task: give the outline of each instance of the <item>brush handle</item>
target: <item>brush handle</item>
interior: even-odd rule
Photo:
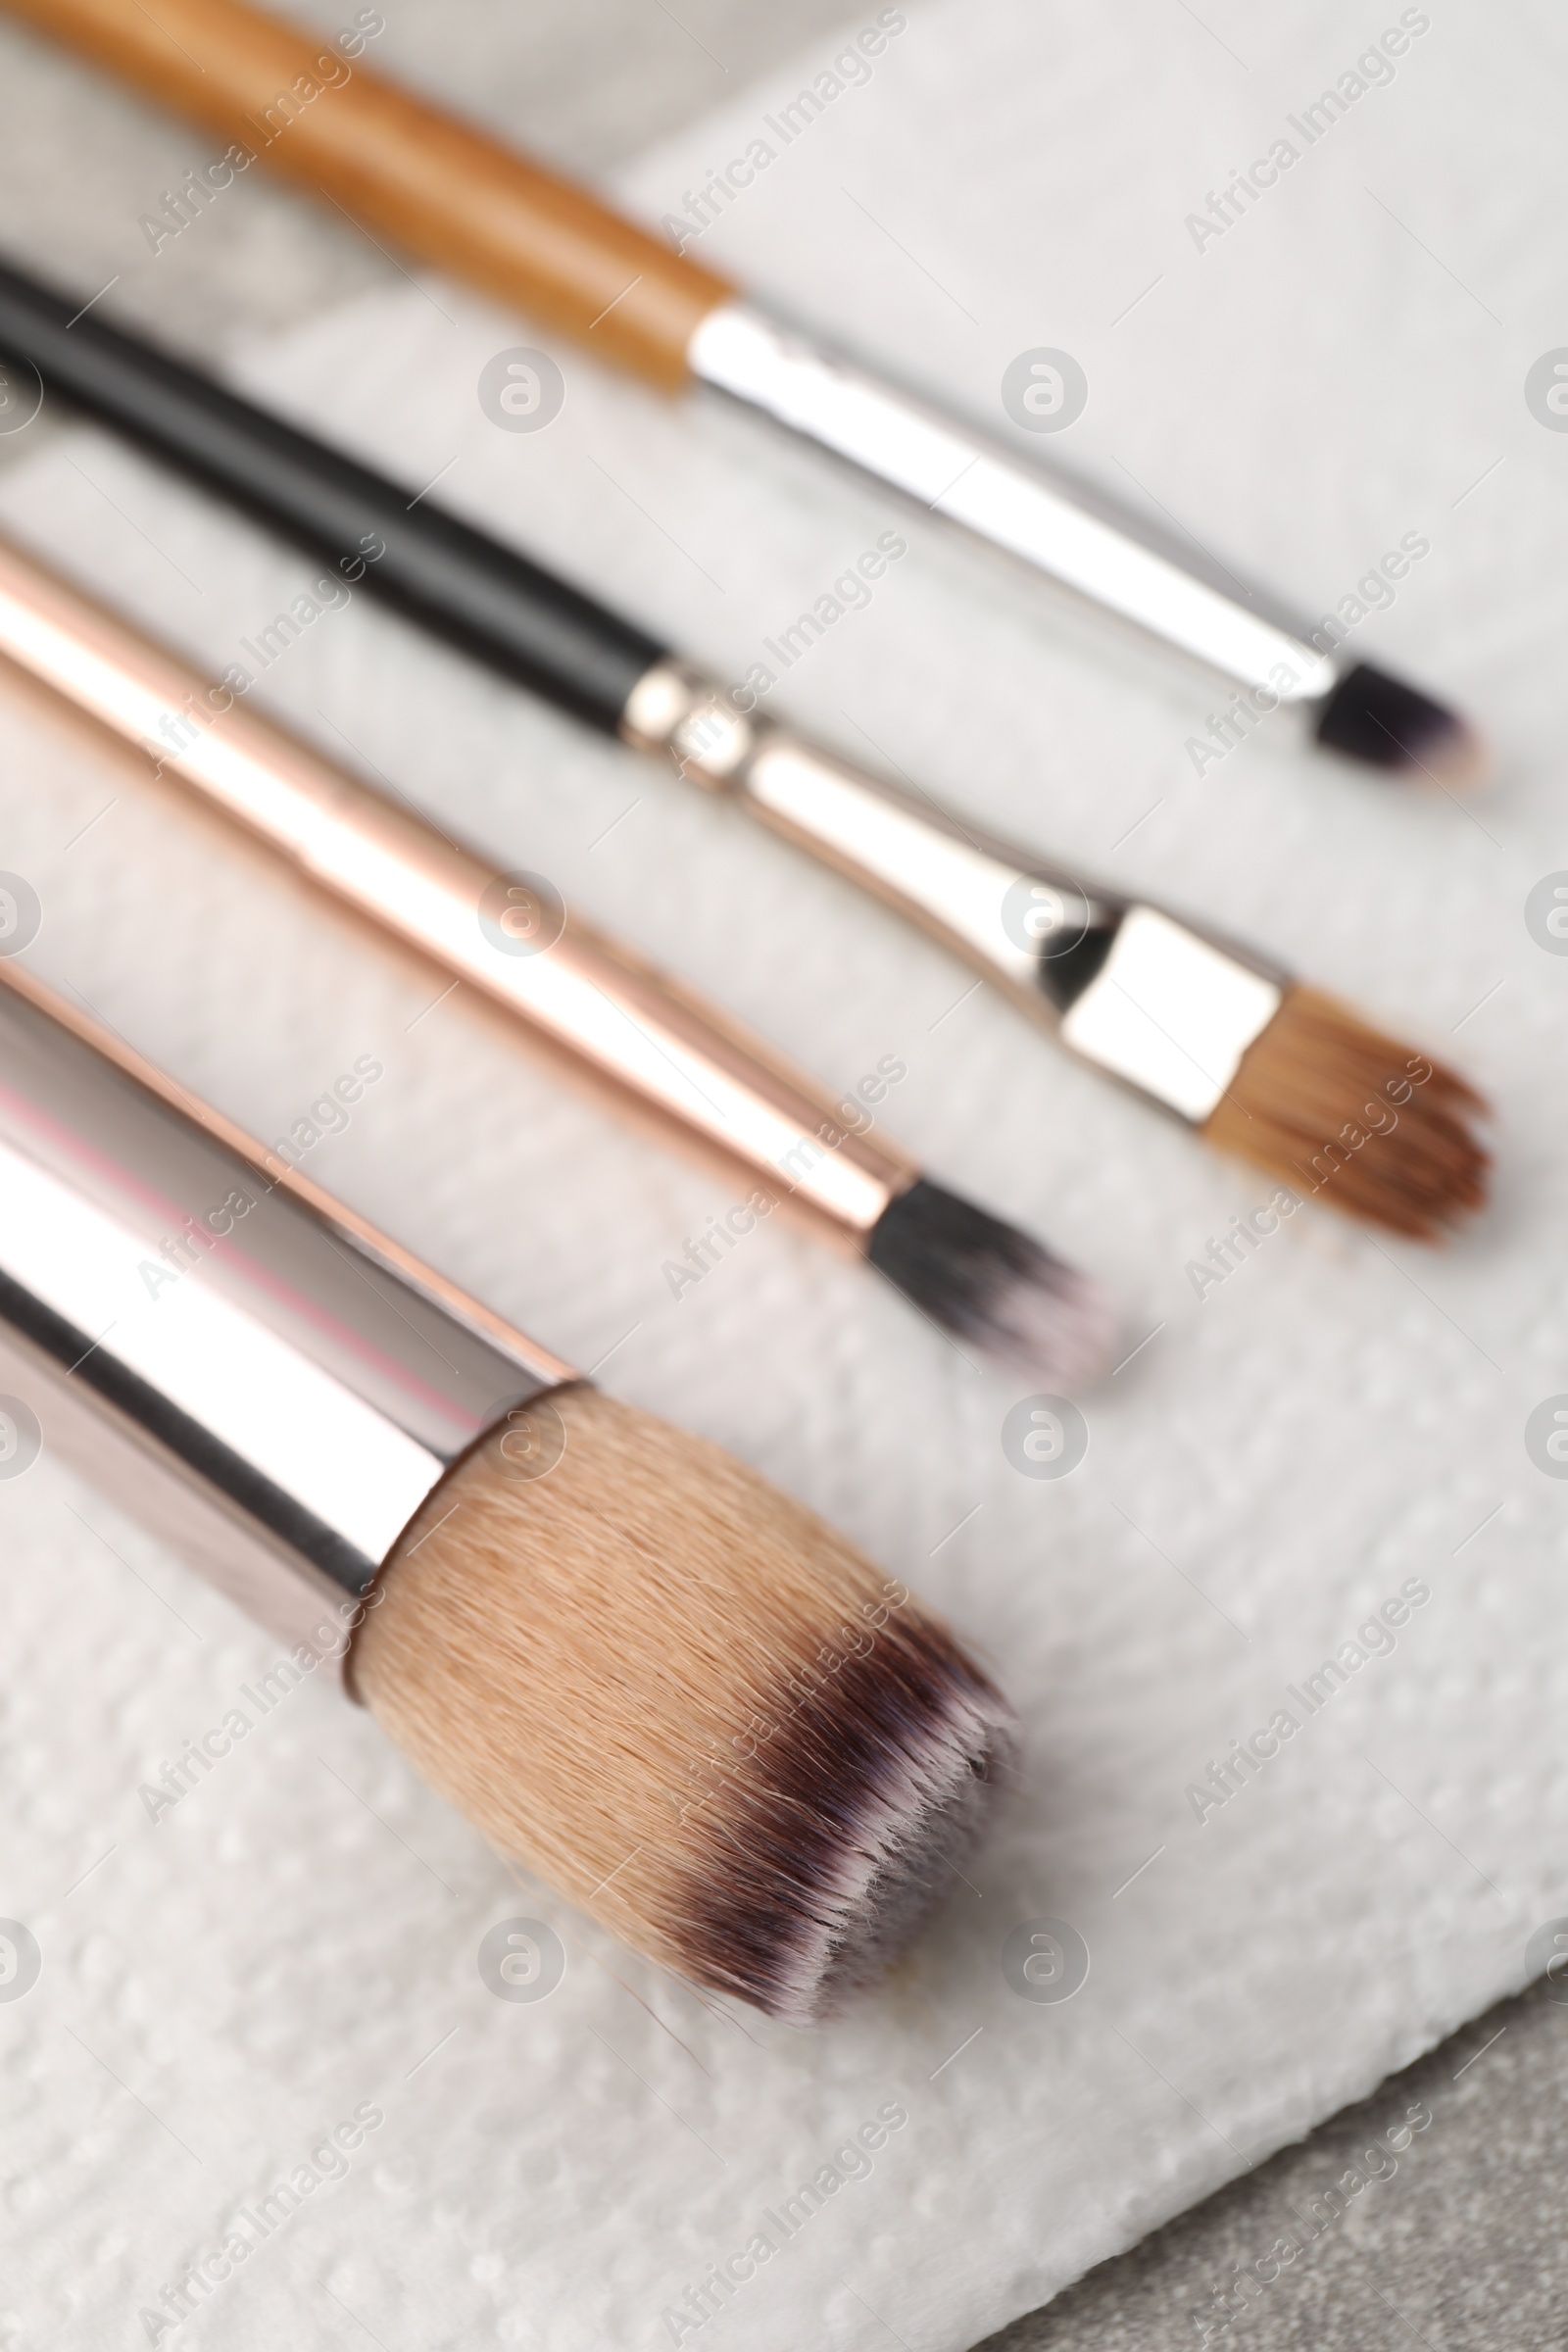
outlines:
[[[426,500],[411,507],[405,489],[230,392],[207,377],[13,268],[0,265],[0,353],[34,368],[48,387],[60,390],[165,461],[181,467],[473,658],[602,729],[672,757],[683,774],[732,787],[760,818],[894,904],[998,981],[1037,1019],[1051,1016],[1039,980],[1039,934],[1027,928],[1029,880],[1054,888],[1064,909],[1084,894],[1022,851],[979,836],[929,801],[916,802],[776,727],[728,716],[720,692],[613,612]],[[748,751],[742,765],[717,766],[704,749],[713,736],[728,750],[739,727]]]
[[[737,296],[735,287],[494,139],[379,77],[357,60],[383,21],[372,7],[326,44],[234,0],[0,0],[4,6],[231,139],[226,169],[247,168],[259,156],[349,213],[385,229],[411,251],[572,333],[591,351],[673,391],[695,380],[812,442],[980,540],[1226,678],[1231,708],[1208,721],[1215,757],[1272,710],[1289,705],[1319,743],[1391,775],[1442,773],[1467,784],[1486,771],[1486,753],[1469,726],[1433,698],[1343,655],[1344,630],[1331,614],[1318,625],[1245,583],[1194,540],[1057,477]]]
[[[622,1110],[629,1104],[653,1115],[665,1133],[700,1145],[821,1229],[862,1251],[884,1209],[916,1180],[916,1163],[848,1121],[838,1103],[739,1025],[573,917],[535,876],[519,880],[333,766],[242,705],[230,684],[214,686],[14,549],[0,542],[0,653],[151,757],[340,900],[528,1024],[605,1085]]]
[[[617,730],[628,696],[664,649],[642,631],[569,585],[426,501],[411,504],[409,490],[296,429],[169,356],[14,268],[0,265],[0,354],[35,370],[48,390],[66,395],[156,455],[220,493],[386,601],[433,633],[607,732]]]
[[[690,337],[706,313],[732,297],[729,283],[610,211],[582,189],[531,165],[499,141],[380,77],[362,61],[368,29],[385,22],[368,8],[337,42],[232,0],[159,0],[150,11],[135,0],[6,0],[11,12],[122,75],[163,104],[197,118],[220,137],[390,235],[405,249],[586,342],[590,350],[669,389],[685,381]]]
[[[99,1021],[62,1000],[13,957],[0,959],[0,1362],[38,1428],[29,1430],[11,1396],[0,1407],[0,1456],[13,1462],[24,1438],[62,1450],[144,1517],[263,1623],[341,1657],[357,1601],[446,1472],[489,1433],[574,1373],[437,1277],[138,1056]]]

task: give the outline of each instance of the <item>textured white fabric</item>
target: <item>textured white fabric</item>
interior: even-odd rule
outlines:
[[[1134,1359],[1084,1403],[1088,1456],[1059,1482],[1019,1476],[1000,1441],[1020,1385],[973,1370],[860,1269],[765,1228],[677,1302],[661,1269],[726,1200],[721,1183],[645,1147],[519,1054],[506,1034],[238,851],[231,838],[31,704],[5,702],[2,864],[32,879],[45,909],[30,960],[269,1140],[367,1051],[387,1070],[310,1169],[610,1387],[729,1444],[945,1606],[1005,1680],[1029,1730],[1024,1783],[973,1876],[885,1994],[810,2038],[705,2006],[503,1870],[357,1714],[303,1687],[155,1826],[136,1793],[276,1652],[50,1457],[1,1489],[6,1910],[38,1936],[42,1977],[0,2020],[13,2340],[145,2341],[137,2314],[363,2102],[385,2120],[224,2284],[192,2337],[233,2351],[346,2342],[598,2347],[669,2342],[662,2315],[886,2106],[909,2120],[700,2331],[704,2345],[955,2352],[1289,2139],[1524,1980],[1530,1932],[1563,1909],[1563,1490],[1526,1457],[1525,1417],[1567,1383],[1563,1057],[1568,968],[1526,931],[1526,893],[1568,858],[1557,760],[1563,442],[1526,410],[1524,370],[1564,332],[1541,221],[1553,217],[1561,35],[1525,0],[1463,21],[1446,8],[1242,220],[1199,248],[1184,220],[1391,26],[1312,0],[1284,31],[1231,0],[1192,11],[958,0],[917,13],[697,245],[1004,430],[999,378],[1020,351],[1065,347],[1088,372],[1089,409],[1051,453],[1320,612],[1409,532],[1432,545],[1356,642],[1475,709],[1501,745],[1502,789],[1471,805],[1382,786],[1264,734],[1198,778],[1187,750],[1212,696],[749,420],[669,407],[438,280],[250,354],[245,380],[400,475],[548,556],[733,677],[888,530],[909,550],[796,666],[772,703],[1012,832],[1225,922],[1481,1077],[1498,1107],[1496,1207],[1450,1251],[1423,1255],[1305,1210],[1200,1302],[1184,1266],[1271,1188],[1064,1059],[932,947],[725,808],[536,708],[358,599],[313,622],[261,681],[258,699],[682,971],[837,1086],[901,1056],[886,1121],[940,1175],[1033,1226],[1122,1288]],[[218,669],[312,571],[95,431],[77,431],[0,482],[0,519]],[[1412,1578],[1432,1595],[1252,1782],[1200,1825],[1185,1790]],[[830,47],[638,169],[629,187],[657,219],[823,69]],[[564,1983],[535,2006],[494,1999],[475,1967],[481,1936],[514,1914],[553,1922],[568,1951]],[[544,432],[499,431],[475,397],[484,363],[517,344],[556,351],[567,399]],[[1046,1916],[1071,1922],[1093,1955],[1088,1984],[1060,2007],[1019,1998],[1000,1964],[1008,1934]]]

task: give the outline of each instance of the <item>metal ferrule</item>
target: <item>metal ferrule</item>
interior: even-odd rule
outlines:
[[[1262,707],[1319,704],[1336,683],[1337,664],[1308,642],[1298,623],[1264,612],[1257,597],[1217,575],[1209,579],[1157,544],[1153,533],[1129,514],[1094,512],[1085,498],[1002,448],[750,306],[736,300],[707,313],[691,339],[687,362],[697,379],[755,408],[980,537],[1248,689]]]
[[[1063,1015],[1060,1038],[1077,1054],[1199,1127],[1216,1108],[1234,1080],[1245,1053],[1274,1018],[1290,986],[1286,974],[1200,934],[1157,908],[1140,903],[1126,908],[1104,963]]]
[[[1117,897],[963,823],[943,808],[880,781],[761,716],[738,713],[722,688],[690,665],[667,662],[649,671],[628,700],[621,733],[641,749],[666,753],[681,773],[711,789],[733,792],[763,821],[911,917],[1083,1056],[1196,1124],[1215,1109],[1245,1052],[1276,1013],[1288,983],[1284,973],[1153,908]],[[1091,934],[1105,945],[1102,959],[1076,960]]]
[[[232,1597],[276,1632],[340,1659],[358,1600],[447,1469],[532,1399],[575,1375],[251,1142],[10,961],[0,973],[0,1370],[42,1426],[44,1440],[190,1556]]]
[[[648,672],[628,700],[621,734],[638,748],[667,754],[680,774],[712,790],[733,792],[764,822],[886,900],[998,981],[1034,1016],[1051,1016],[1037,978],[1045,933],[1064,940],[1114,919],[1119,909],[1090,896],[1074,881],[965,826],[940,806],[898,791],[761,715],[739,714],[722,687],[686,663],[666,662]]]

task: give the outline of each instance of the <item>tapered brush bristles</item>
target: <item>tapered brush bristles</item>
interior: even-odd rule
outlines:
[[[1017,1228],[922,1178],[894,1200],[871,1232],[867,1258],[925,1314],[959,1338],[1030,1376],[1069,1386],[1101,1370],[1115,1336],[1115,1314],[1101,1287]]]
[[[565,1449],[548,1476],[518,1480],[491,1442],[445,1479],[402,1543],[350,1656],[352,1685],[409,1758],[505,1853],[521,1859],[651,1958],[796,2024],[816,2021],[895,1955],[974,1839],[1014,1733],[1007,1705],[940,1622],[819,1521],[718,1449],[582,1386],[556,1392],[537,1412],[559,1414]]]
[[[1488,768],[1487,748],[1466,720],[1425,694],[1366,663],[1349,668],[1326,699],[1316,724],[1318,742],[1358,760],[1416,781],[1424,775],[1446,787],[1480,782]]]
[[[1429,1240],[1485,1201],[1490,1161],[1474,1126],[1486,1109],[1482,1099],[1453,1072],[1364,1025],[1351,1010],[1313,989],[1298,986],[1288,993],[1274,1018],[1245,1054],[1230,1089],[1202,1129],[1209,1142],[1270,1169],[1299,1194],[1318,1197],[1350,1214],[1414,1239]]]

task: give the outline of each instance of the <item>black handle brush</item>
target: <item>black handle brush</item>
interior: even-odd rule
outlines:
[[[604,732],[668,757],[695,782],[736,795],[761,819],[913,917],[1083,1057],[1289,1184],[1396,1232],[1428,1239],[1485,1198],[1487,1158],[1472,1130],[1479,1100],[1464,1082],[1250,951],[1155,907],[1096,887],[873,777],[750,710],[646,632],[525,557],[16,270],[0,266],[0,355],[330,564],[460,650]]]

